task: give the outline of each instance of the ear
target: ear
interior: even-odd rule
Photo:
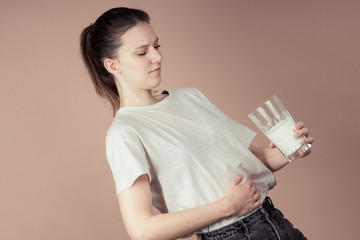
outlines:
[[[119,66],[119,61],[116,59],[106,58],[104,61],[104,66],[107,70],[108,71],[113,74],[116,75],[120,74],[121,72]]]

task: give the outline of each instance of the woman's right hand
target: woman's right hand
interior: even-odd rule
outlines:
[[[229,181],[224,194],[224,199],[227,199],[228,204],[229,208],[228,208],[230,216],[243,216],[251,212],[258,207],[259,207],[261,199],[259,190],[256,188],[256,184],[249,178],[245,183],[239,184],[245,175],[239,174]]]
[[[130,188],[119,193],[118,196],[119,205],[125,227],[132,240],[147,240],[170,239],[176,239],[181,238],[230,216],[242,216],[254,210],[260,203],[260,196],[259,192],[256,188],[256,184],[250,179],[243,184],[239,184],[243,178],[243,175],[237,175],[229,182],[222,199],[189,209],[161,214],[154,214],[152,207],[152,197],[148,174],[143,174],[138,177]]]

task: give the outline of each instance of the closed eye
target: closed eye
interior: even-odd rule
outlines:
[[[147,49],[146,51],[138,54],[136,55],[140,56],[145,56],[147,53]],[[160,48],[162,46],[158,44],[153,47],[156,49],[156,50]]]

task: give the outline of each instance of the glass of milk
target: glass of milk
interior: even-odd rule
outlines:
[[[295,122],[286,108],[277,96],[275,95],[267,101],[248,115],[249,117],[261,131],[265,134],[268,139],[276,145],[276,146],[282,153],[290,162],[294,160],[307,151],[308,151],[311,146],[310,144],[302,144],[301,141],[302,138],[295,137],[294,132],[294,128]]]

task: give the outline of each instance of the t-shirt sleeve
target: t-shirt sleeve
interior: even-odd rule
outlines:
[[[129,133],[128,131],[125,133],[116,130],[114,131],[108,131],[106,138],[106,156],[112,172],[116,188],[116,195],[125,190],[131,187],[134,182],[140,175],[144,174],[148,174],[149,178],[149,182],[151,179],[150,170],[147,157],[146,152],[140,140],[135,133]]]
[[[202,100],[205,106],[215,113],[227,126],[235,135],[241,142],[244,146],[244,147],[249,148],[249,147],[256,135],[256,132],[255,132],[249,128],[232,119],[227,115],[223,112],[215,105],[199,90],[195,88],[194,90],[196,93]]]
[[[256,135],[256,132],[255,132],[249,128],[235,121],[230,118],[225,114],[224,115],[224,121],[226,121],[228,126],[236,136],[242,143],[246,148],[249,148],[250,145],[254,139]]]

